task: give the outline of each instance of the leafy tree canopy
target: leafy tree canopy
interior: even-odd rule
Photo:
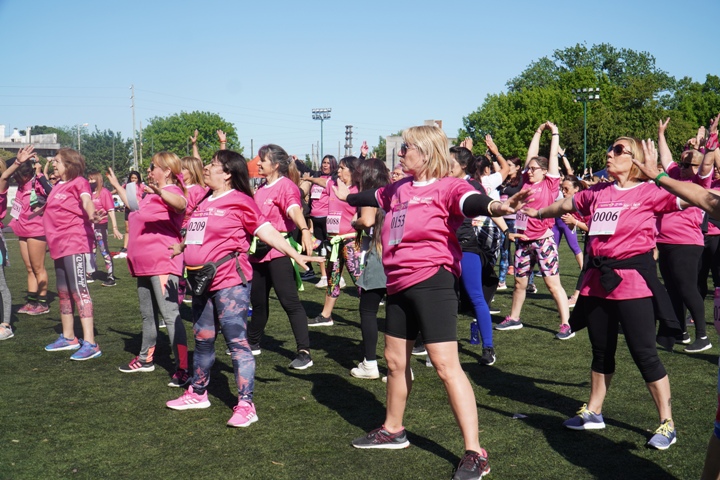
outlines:
[[[209,161],[215,151],[219,150],[220,146],[216,130],[223,130],[227,136],[227,148],[242,153],[243,149],[240,144],[235,127],[216,113],[195,111],[193,112],[182,112],[165,117],[155,117],[150,119],[148,124],[142,133],[143,146],[142,150],[143,164],[148,164],[154,152],[163,151],[170,151],[176,153],[180,157],[192,155],[191,145],[189,139],[197,128],[199,133],[197,142],[200,155],[204,161]]]
[[[575,101],[572,89],[600,87],[600,100],[587,102],[587,145],[588,165],[595,169],[604,168],[606,149],[616,137],[628,135],[656,139],[658,122],[661,118],[672,117],[667,133],[668,143],[676,157],[688,139],[694,136],[699,125],[707,125],[709,119],[720,111],[720,78],[709,74],[704,83],[695,82],[688,78],[677,80],[656,66],[655,59],[650,53],[616,48],[608,44],[595,45],[589,48],[584,44],[578,44],[573,47],[555,51],[550,58],[544,57],[530,64],[521,74],[507,82],[508,93],[489,94],[479,108],[463,119],[464,129],[458,133],[458,142],[470,135],[475,143],[476,154],[486,150],[482,140],[487,133],[491,134],[503,155],[524,158],[531,138],[537,126],[547,120],[558,124],[562,144],[575,167],[581,167],[583,162],[583,104]],[[540,150],[547,153],[550,138],[542,138],[545,143]]]

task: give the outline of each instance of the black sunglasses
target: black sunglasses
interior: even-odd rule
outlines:
[[[404,142],[402,144],[401,142],[399,153],[403,156],[406,154],[409,149],[411,145]]]
[[[624,146],[621,144],[615,144],[617,145],[613,145],[608,148],[608,153],[612,151],[615,157],[623,154],[627,154],[631,156],[632,156],[632,152],[628,151],[626,151]]]

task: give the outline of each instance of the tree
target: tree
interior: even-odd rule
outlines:
[[[669,116],[673,119],[667,132],[670,148],[679,154],[687,139],[695,135],[698,125],[707,124],[708,119],[720,111],[720,79],[709,74],[704,85],[684,79],[679,82],[655,65],[655,59],[650,53],[616,48],[608,44],[595,45],[589,48],[582,43],[562,50],[556,50],[550,58],[544,57],[532,63],[521,74],[507,82],[508,93],[491,94],[487,96],[482,106],[463,119],[464,129],[457,134],[459,142],[469,135],[475,142],[475,154],[484,152],[483,136],[490,132],[503,155],[524,158],[533,132],[541,122],[549,120],[557,124],[560,130],[561,145],[565,147],[576,168],[582,165],[583,151],[583,109],[581,103],[574,103],[571,89],[596,86],[601,89],[599,101],[587,102],[587,142],[588,164],[595,169],[604,168],[606,147],[617,137],[627,135],[643,138],[656,138],[658,120]],[[550,139],[543,138],[547,144],[540,152],[547,151]]]
[[[227,134],[227,148],[242,153],[243,149],[240,145],[236,131],[233,125],[225,120],[217,114],[206,112],[195,111],[193,112],[182,112],[166,117],[155,117],[150,119],[147,126],[142,133],[142,149],[143,163],[148,165],[154,152],[166,150],[176,153],[180,157],[192,155],[189,139],[196,128],[199,132],[198,137],[198,146],[200,155],[203,160],[209,161],[214,153],[220,147],[216,131],[221,130]]]
[[[86,171],[91,171],[96,170],[104,173],[109,165],[114,171],[119,172],[127,171],[132,164],[132,140],[122,138],[120,132],[114,132],[110,130],[101,131],[96,126],[95,131],[89,134],[81,135],[81,152],[85,158],[86,162]]]
[[[378,145],[374,147],[370,152],[371,156],[375,156],[379,159],[384,161],[386,158],[386,137],[380,136],[378,141]]]

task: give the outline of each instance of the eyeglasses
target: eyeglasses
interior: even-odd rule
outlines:
[[[149,171],[153,171],[155,168],[159,168],[159,166],[154,164],[154,163],[151,162],[149,166]]]
[[[621,144],[615,144],[617,145],[613,145],[608,148],[608,153],[613,152],[614,156],[619,156],[623,154],[626,154],[632,156],[632,152],[626,151],[624,146]]]
[[[399,154],[402,156],[406,155],[407,151],[414,145],[403,142],[400,146]]]
[[[538,170],[543,170],[543,168],[541,167],[528,167],[527,170],[529,173],[533,173]]]
[[[213,166],[218,166],[222,167],[223,165],[220,161],[214,160],[204,166],[204,168],[209,168]]]

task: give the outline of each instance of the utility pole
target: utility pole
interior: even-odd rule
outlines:
[[[143,144],[142,135],[142,121],[140,121],[139,140],[140,147],[139,154],[140,161],[142,161]]]
[[[352,141],[352,130],[353,126],[351,125],[346,125],[345,128],[346,129],[345,136],[345,156],[351,156],[352,154],[352,150],[353,146]]]
[[[132,118],[133,126],[132,130],[133,142],[133,168],[136,172],[138,169],[138,159],[137,144],[135,122],[135,106],[134,87],[133,83],[130,88],[131,90],[131,100]]]
[[[321,124],[320,154],[321,159],[323,156],[324,145],[323,138],[323,126],[324,120],[331,118],[331,108],[316,108],[312,110],[312,118],[315,120],[320,120]]]
[[[583,139],[584,143],[583,150],[583,174],[584,176],[587,169],[587,103],[590,101],[596,101],[600,99],[600,87],[594,88],[572,89],[571,92],[575,96],[574,101],[575,103],[579,102],[583,104]]]

